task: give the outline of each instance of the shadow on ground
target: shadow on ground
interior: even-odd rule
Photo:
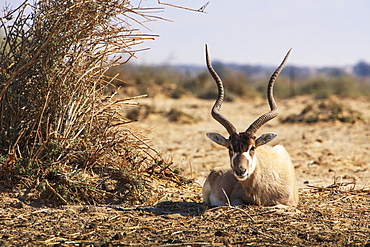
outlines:
[[[169,215],[190,216],[199,216],[203,214],[207,210],[207,206],[204,203],[190,202],[163,201],[153,206],[141,206],[134,208],[124,208],[112,206],[109,207],[121,211],[126,211],[124,212],[133,211],[138,212],[149,213],[153,214],[157,216]]]

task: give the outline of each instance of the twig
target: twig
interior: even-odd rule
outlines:
[[[43,182],[45,182],[46,186],[61,200],[64,204],[68,205],[69,203],[50,185],[47,179],[44,179]]]
[[[166,5],[172,7],[186,10],[193,11],[197,12],[206,13],[205,10],[206,6],[207,7],[209,3],[209,1],[207,2],[202,6],[198,9],[195,9],[182,6],[178,5],[176,5],[168,3],[164,3],[159,0],[158,0],[158,4]]]
[[[225,212],[223,212],[214,217],[213,216],[213,220],[215,220],[222,216],[223,215],[227,214],[232,212],[239,211],[243,213],[249,217],[247,218],[250,218],[253,223],[257,223],[256,222],[251,215],[244,210],[236,206],[232,206],[228,205],[229,206],[220,206],[213,209],[208,210],[210,211],[221,208],[226,208],[231,209]]]
[[[276,238],[275,237],[265,233],[259,230],[252,226],[251,227],[252,229],[258,233],[268,237],[274,240],[276,240]]]
[[[244,210],[238,207],[235,206],[231,208],[235,209],[233,210],[239,211],[247,215],[252,221],[252,222],[256,223],[256,222],[249,213],[248,213]]]
[[[255,216],[269,214],[276,212],[278,210],[269,210],[271,211],[268,211],[257,213],[250,216]]]
[[[311,185],[306,185],[307,187],[312,188],[319,189],[327,191],[335,192],[346,193],[354,195],[361,196],[365,197],[370,198],[370,195],[364,195],[359,193],[361,192],[358,192],[346,191],[333,188],[329,188],[317,186]]]
[[[227,204],[231,207],[232,206],[229,198],[224,189],[223,187],[222,190],[227,200]]]
[[[236,206],[232,206],[230,202],[229,198],[226,193],[224,189],[222,187],[222,190],[228,202],[229,207],[235,210],[232,211],[239,211],[244,213],[245,214],[255,223],[255,221],[251,216],[251,215],[247,213],[247,212]]]

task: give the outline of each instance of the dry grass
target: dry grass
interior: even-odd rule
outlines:
[[[0,21],[0,28],[4,30],[5,38],[0,44],[0,110],[0,189],[19,190],[25,199],[33,200],[43,198],[54,204],[82,203],[95,204],[103,202],[143,202],[147,200],[148,177],[175,176],[158,154],[145,143],[145,138],[128,126],[129,120],[125,119],[122,112],[122,104],[130,105],[132,99],[114,100],[115,92],[110,96],[104,97],[104,89],[115,78],[109,78],[104,75],[109,68],[123,64],[135,54],[135,45],[156,37],[141,32],[136,26],[143,27],[141,23],[155,19],[146,10],[135,8],[127,1],[122,0],[86,1],[49,0],[36,2],[33,6],[25,2],[15,10],[5,9],[4,14]]]
[[[340,103],[339,99],[331,97],[332,98],[317,101],[313,104],[308,105],[298,114],[292,114],[282,119],[280,119],[282,123],[306,123],[331,122],[336,122],[349,123],[353,124],[359,122],[365,122],[364,115],[359,111],[353,109]]]
[[[5,245],[9,243],[15,244],[46,245],[56,244],[61,246],[76,245],[105,246],[124,246],[128,245],[141,246],[145,245],[160,246],[291,246],[369,246],[370,198],[369,189],[356,189],[351,185],[336,183],[328,187],[311,187],[300,191],[300,202],[296,208],[266,207],[255,206],[207,208],[200,200],[200,188],[182,186],[178,188],[173,182],[161,183],[157,188],[161,188],[162,197],[151,206],[124,207],[100,206],[64,206],[57,209],[43,209],[31,208],[16,202],[4,204],[4,208],[0,209],[2,226],[0,243]],[[26,230],[29,225],[33,225],[31,231]]]

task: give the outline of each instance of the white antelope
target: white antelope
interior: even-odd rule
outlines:
[[[290,206],[296,206],[298,202],[298,193],[294,167],[286,150],[283,146],[279,145],[272,147],[264,144],[268,143],[276,137],[276,133],[266,133],[256,138],[255,134],[260,127],[270,120],[276,117],[278,109],[275,101],[273,97],[273,86],[276,79],[283,68],[291,50],[289,50],[283,61],[270,78],[268,85],[267,92],[268,101],[270,106],[270,112],[264,114],[258,118],[249,126],[245,132],[238,133],[232,123],[219,113],[224,96],[224,91],[222,81],[212,67],[209,57],[207,45],[206,48],[206,61],[208,69],[215,81],[218,87],[218,97],[211,111],[212,117],[222,125],[223,125],[229,134],[229,139],[219,134],[211,132],[206,134],[210,139],[220,145],[227,147],[229,151],[231,169],[229,168],[216,168],[211,171],[206,180],[203,189],[203,196],[204,202],[210,206],[253,204],[265,206],[283,205]]]

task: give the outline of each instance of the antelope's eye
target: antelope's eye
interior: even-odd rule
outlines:
[[[229,152],[233,152],[233,150],[232,146],[229,146],[228,148]]]
[[[250,152],[254,152],[255,150],[255,146],[253,146],[250,148]]]

